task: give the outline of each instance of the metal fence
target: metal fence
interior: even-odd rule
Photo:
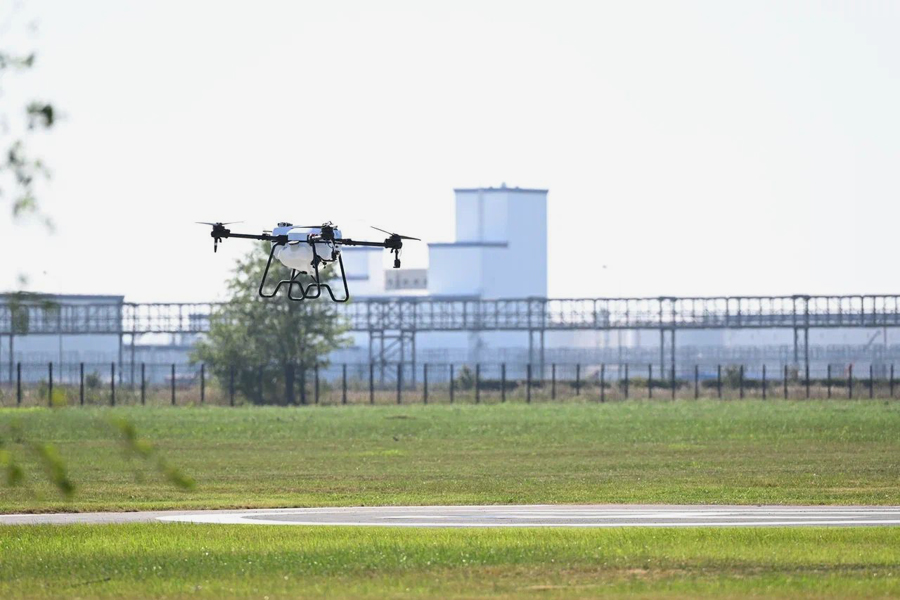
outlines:
[[[237,365],[213,373],[206,365],[158,364],[120,365],[116,363],[95,364],[17,363],[12,379],[0,387],[0,406],[26,406],[209,405],[231,406],[251,404],[296,405],[540,402],[569,401],[607,402],[640,399],[690,399],[705,398],[732,399],[895,398],[896,386],[894,365],[870,365],[860,371],[851,364],[829,365],[823,368],[808,369],[782,364],[696,366],[663,372],[655,364],[552,364],[543,366],[524,363],[335,364],[314,368]]]

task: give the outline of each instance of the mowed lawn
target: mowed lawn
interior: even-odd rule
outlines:
[[[766,528],[708,529],[438,529],[162,524],[22,526],[0,528],[0,598],[102,597],[129,598],[163,597],[178,598],[407,597],[493,597],[560,598],[632,595],[638,597],[778,597],[782,598],[893,597],[900,595],[900,527],[773,529]]]
[[[16,423],[25,442],[52,442],[64,458],[77,488],[72,500],[63,499],[44,479],[39,461],[19,445],[11,446],[24,460],[28,477],[25,487],[0,486],[0,512],[405,504],[534,503],[639,503],[900,504],[900,402],[892,401],[636,401],[601,404],[568,403],[548,404],[311,407],[301,408],[224,408],[0,409],[0,431],[9,444],[9,425]],[[141,436],[157,445],[163,456],[197,482],[191,492],[174,487],[141,460],[127,457],[109,420],[121,416],[134,423]]]

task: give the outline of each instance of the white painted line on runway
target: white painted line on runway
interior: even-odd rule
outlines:
[[[848,525],[859,526],[900,525],[900,520],[832,520],[800,521],[794,520],[770,521],[728,521],[711,523],[702,521],[686,522],[682,521],[664,522],[657,521],[647,522],[588,523],[504,522],[493,522],[489,523],[474,521],[407,522],[395,523],[380,521],[293,521],[243,517],[235,515],[214,516],[210,515],[160,517],[159,521],[218,524],[283,525],[324,526],[414,527],[453,527],[457,528],[526,527],[549,527],[606,528],[629,527],[721,527],[806,526],[843,526]]]
[[[424,527],[742,527],[759,526],[900,526],[900,507],[828,506],[641,505],[490,505],[486,506],[444,506],[331,507],[275,509],[184,511],[175,512],[157,511],[126,513],[73,513],[0,515],[0,524],[46,524],[146,522],[151,521],[231,524]]]

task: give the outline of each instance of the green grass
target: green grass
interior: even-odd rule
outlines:
[[[283,408],[238,408],[0,409],[0,432],[18,421],[27,440],[52,441],[65,458],[78,489],[72,501],[64,500],[42,479],[38,463],[28,463],[29,486],[16,488],[0,487],[0,511],[119,510],[178,508],[406,504],[534,503],[671,503],[900,504],[900,403],[885,401],[745,401],[737,402],[696,401],[577,404]],[[193,492],[176,489],[138,461],[126,460],[112,430],[104,424],[110,416],[125,416],[174,463],[198,482]]]
[[[0,512],[28,511],[379,504],[520,503],[602,502],[900,504],[900,403],[877,401],[636,402],[627,403],[303,408],[230,408],[0,409],[0,432],[17,423],[25,441],[51,442],[59,448],[79,489],[72,501],[64,501],[42,477],[35,458],[26,463],[28,486],[0,489]],[[444,529],[198,525],[153,523],[91,526],[6,526],[0,529],[0,598],[98,597],[133,598],[156,597],[506,597],[558,598],[625,595],[643,597],[900,597],[900,528]],[[193,491],[176,489],[140,461],[126,458],[108,419],[125,416],[172,461],[198,482]]]
[[[611,529],[597,530],[575,529],[424,529],[133,524],[90,526],[20,526],[3,528],[0,538],[0,598],[102,597],[129,598],[235,597],[274,598],[291,597],[518,597],[557,598],[630,595],[649,597],[764,597],[803,598],[900,596],[900,528]]]

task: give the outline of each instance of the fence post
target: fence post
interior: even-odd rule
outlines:
[[[551,364],[551,400],[556,400],[556,363]]]
[[[531,395],[532,373],[532,367],[530,362],[527,366],[526,381],[526,399],[527,403],[531,403]]]
[[[397,373],[396,380],[397,378],[396,398],[397,405],[401,404],[402,398],[402,363],[398,362],[397,367]]]
[[[111,406],[115,406],[115,362],[111,362],[111,395],[110,400]]]
[[[744,400],[744,365],[742,364],[739,368],[739,398]]]
[[[785,363],[783,373],[783,395],[784,399],[788,399],[788,367]]]
[[[870,394],[869,395],[870,399],[874,398],[874,369],[872,364],[870,362],[869,371],[869,390]]]
[[[675,370],[673,366],[671,369],[671,398],[673,401],[676,397],[676,383]]]
[[[722,398],[722,385],[721,370],[721,366],[719,363],[717,366],[717,398],[720,399]]]
[[[605,364],[601,364],[600,377],[600,401],[605,403]]]
[[[893,398],[894,394],[894,366],[893,362],[890,366],[890,380],[889,385],[890,397]]]
[[[501,402],[506,402],[506,363],[502,363],[501,368]]]
[[[475,378],[475,400],[476,404],[480,404],[480,377],[481,367],[480,363],[476,363]]]
[[[320,399],[320,390],[319,371],[319,367],[318,362],[314,367],[314,403],[318,406]]]
[[[848,368],[848,399],[853,399],[853,364],[851,363]]]
[[[176,374],[176,368],[174,363],[171,363],[171,405],[174,406],[176,405],[176,390],[175,386],[176,386],[175,380]]]
[[[806,390],[805,389],[806,399],[810,399],[810,374],[809,365],[808,362],[805,366],[805,384]]]
[[[84,405],[85,398],[84,381],[84,363],[81,361],[79,371],[79,399],[80,405]]]
[[[827,393],[827,397],[829,400],[832,396],[832,371],[831,364],[827,364],[826,374],[827,380],[826,385]]]
[[[424,362],[423,367],[423,404],[427,405],[428,401],[428,364]]]
[[[342,404],[347,404],[347,365],[345,362],[342,366]]]
[[[653,399],[652,389],[653,391],[653,379],[652,375],[653,373],[652,364],[648,364],[648,383],[647,381],[648,389],[648,398]]]
[[[205,363],[201,363],[200,370],[200,400],[201,404],[205,404]]]
[[[454,377],[454,366],[451,362],[450,367],[450,371],[449,394],[449,400],[451,404],[454,402],[455,380]]]
[[[370,362],[369,377],[369,388],[370,404],[374,406],[374,362]]]
[[[22,403],[22,387],[21,366],[21,362],[17,362],[16,372],[17,384],[17,406],[20,406]]]
[[[625,368],[624,373],[625,377],[624,384],[624,395],[625,399],[629,399],[629,365],[625,363]]]
[[[146,395],[145,365],[142,361],[141,366],[140,394],[141,406],[145,405]]]
[[[581,376],[581,367],[580,363],[576,364],[576,368],[575,391],[576,396],[580,395],[581,379],[580,374]]]
[[[229,403],[232,408],[235,404],[235,372],[234,365],[230,365],[229,372]]]
[[[766,366],[764,363],[762,366],[762,396],[763,400],[767,400],[767,385],[766,370]]]
[[[695,364],[694,371],[694,399],[699,399],[699,365]]]
[[[53,384],[53,365],[52,361],[48,363],[48,407],[52,408]]]

